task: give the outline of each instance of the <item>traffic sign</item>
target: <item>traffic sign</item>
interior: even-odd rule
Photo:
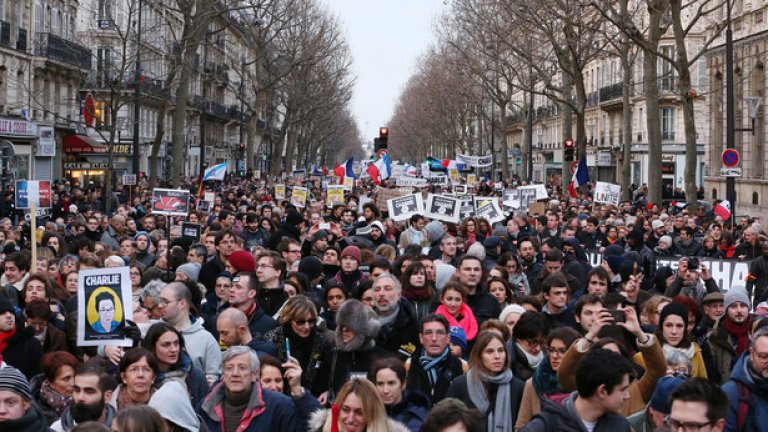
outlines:
[[[723,177],[741,177],[742,175],[742,168],[740,167],[723,167],[720,171],[720,175]]]
[[[570,165],[570,171],[573,175],[576,171],[576,169],[579,163],[579,161],[573,161]]]
[[[740,162],[740,156],[738,151],[734,149],[727,149],[722,152],[722,162],[725,167],[736,167]]]

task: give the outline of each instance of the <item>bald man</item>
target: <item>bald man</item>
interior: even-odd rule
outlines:
[[[109,246],[112,251],[120,251],[120,243],[125,233],[126,223],[126,219],[123,215],[116,214],[111,218],[109,227],[102,235],[100,240]]]
[[[277,356],[277,352],[276,348],[272,342],[264,340],[263,335],[259,334],[254,337],[251,333],[247,316],[239,309],[233,307],[223,310],[219,315],[216,324],[219,335],[219,339],[221,347],[228,347],[242,345],[249,347],[258,354],[269,354],[273,356]]]

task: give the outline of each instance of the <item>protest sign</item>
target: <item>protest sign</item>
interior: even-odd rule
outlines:
[[[467,194],[467,186],[465,185],[454,185],[453,188],[453,193],[458,196],[465,195]]]
[[[327,188],[327,195],[326,204],[331,207],[338,204],[344,204],[344,185],[329,185]]]
[[[157,214],[187,216],[190,209],[190,190],[164,189],[154,188],[152,195],[152,213]]]
[[[466,184],[470,187],[475,187],[477,183],[477,176],[474,174],[468,174]]]
[[[618,206],[621,200],[621,185],[605,182],[597,181],[595,182],[594,197],[594,202],[611,204],[615,206]]]
[[[533,185],[521,186],[517,189],[521,190],[531,189],[536,191],[535,200],[540,200],[549,198],[549,196],[545,186],[542,184],[531,184]]]
[[[459,216],[461,220],[466,219],[475,215],[475,211],[474,202],[473,196],[469,195],[465,195],[460,197],[460,205]]]
[[[413,192],[411,188],[400,188],[390,189],[387,188],[379,190],[376,196],[376,200],[375,204],[380,211],[389,211],[388,204],[388,200],[399,197],[412,194]],[[360,210],[362,213],[362,206]]]
[[[460,183],[461,181],[461,177],[459,172],[458,169],[453,168],[448,171],[448,175],[451,181],[455,184]]]
[[[478,209],[489,202],[496,202],[497,198],[495,197],[483,196],[474,196],[474,205],[475,209]]]
[[[128,266],[82,270],[78,273],[77,310],[77,346],[96,346],[108,344],[122,346],[131,346],[133,341],[125,336],[124,332],[126,320],[131,320],[133,310],[131,284]]]
[[[51,183],[48,181],[39,181],[17,180],[16,185],[15,207],[18,209],[25,209],[30,208],[34,203],[36,208],[51,208]]]
[[[349,191],[353,191],[351,190],[355,187],[354,186],[355,179],[351,177],[344,177],[343,184],[344,190]]]
[[[276,184],[274,188],[274,197],[276,201],[281,201],[286,199],[286,186],[283,184]]]
[[[292,189],[292,194],[290,200],[291,204],[297,207],[305,207],[307,200],[308,192],[307,188],[297,186]]]
[[[429,184],[438,185],[442,185],[447,186],[449,183],[449,177],[443,174],[438,174],[440,175],[433,175],[427,178],[427,180]]]
[[[181,237],[187,237],[195,239],[195,241],[199,240],[201,233],[202,229],[201,225],[187,222],[183,222],[181,228]]]
[[[457,154],[456,157],[456,161],[470,166],[479,168],[486,167],[490,167],[492,164],[492,155],[482,156],[471,156],[467,155]]]
[[[505,216],[499,207],[498,203],[495,199],[493,200],[488,200],[478,207],[476,209],[475,215],[479,218],[483,218],[487,220],[492,224],[504,220]],[[477,207],[477,199],[476,201],[476,205]]]
[[[417,193],[393,198],[387,200],[387,209],[391,218],[396,221],[401,221],[409,219],[412,215],[423,213],[423,200],[421,194]]]
[[[455,197],[439,195],[429,194],[427,199],[425,215],[433,219],[451,223],[458,223],[460,219],[460,200]]]
[[[428,181],[423,178],[411,177],[403,176],[399,176],[394,178],[396,186],[401,187],[417,187],[419,188],[428,186]]]

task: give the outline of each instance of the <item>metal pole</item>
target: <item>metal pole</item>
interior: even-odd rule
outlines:
[[[731,24],[731,0],[726,1],[727,9],[727,26],[725,34],[726,38],[726,85],[727,89],[726,106],[726,114],[727,118],[726,125],[726,149],[733,149],[735,144],[734,93],[734,89],[733,40]],[[735,177],[726,177],[726,199],[729,201],[731,209],[731,229],[734,225],[736,211],[735,204],[736,200],[735,181]]]
[[[528,164],[527,175],[527,180],[528,184],[532,184],[533,158],[533,138],[532,134],[533,130],[534,101],[534,95],[532,91],[529,91],[529,101],[527,125],[526,127],[527,131]]]
[[[137,0],[138,9],[136,43],[136,64],[135,77],[134,100],[133,150],[132,165],[132,171],[138,177],[140,169],[140,161],[139,157],[140,151],[139,139],[140,127],[139,116],[140,118],[140,98],[141,76],[140,48],[141,38],[141,11],[142,5],[141,0]]]
[[[205,126],[206,114],[206,98],[207,94],[206,90],[205,73],[205,69],[207,61],[207,33],[206,35],[206,45],[204,46],[203,57],[203,64],[201,68],[202,104],[200,115],[200,157],[199,176],[202,182],[205,172],[206,132]]]
[[[245,76],[245,60],[244,56],[241,60],[241,78],[239,91],[240,103],[240,112],[239,119],[240,123],[239,132],[239,143],[244,144],[244,125],[245,127],[244,121],[245,117],[244,112],[244,98]],[[245,168],[246,172],[251,167],[249,162],[250,156],[247,145],[243,155],[245,158]]]

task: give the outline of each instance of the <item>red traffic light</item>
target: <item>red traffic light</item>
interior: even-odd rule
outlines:
[[[564,141],[564,145],[565,149],[570,150],[574,148],[574,141],[570,139],[568,139]]]
[[[381,138],[385,138],[385,140],[388,136],[388,128],[386,127],[380,127],[379,130],[379,137]]]
[[[239,145],[239,149],[242,150],[246,149],[245,148],[245,144],[244,143],[240,143]]]

